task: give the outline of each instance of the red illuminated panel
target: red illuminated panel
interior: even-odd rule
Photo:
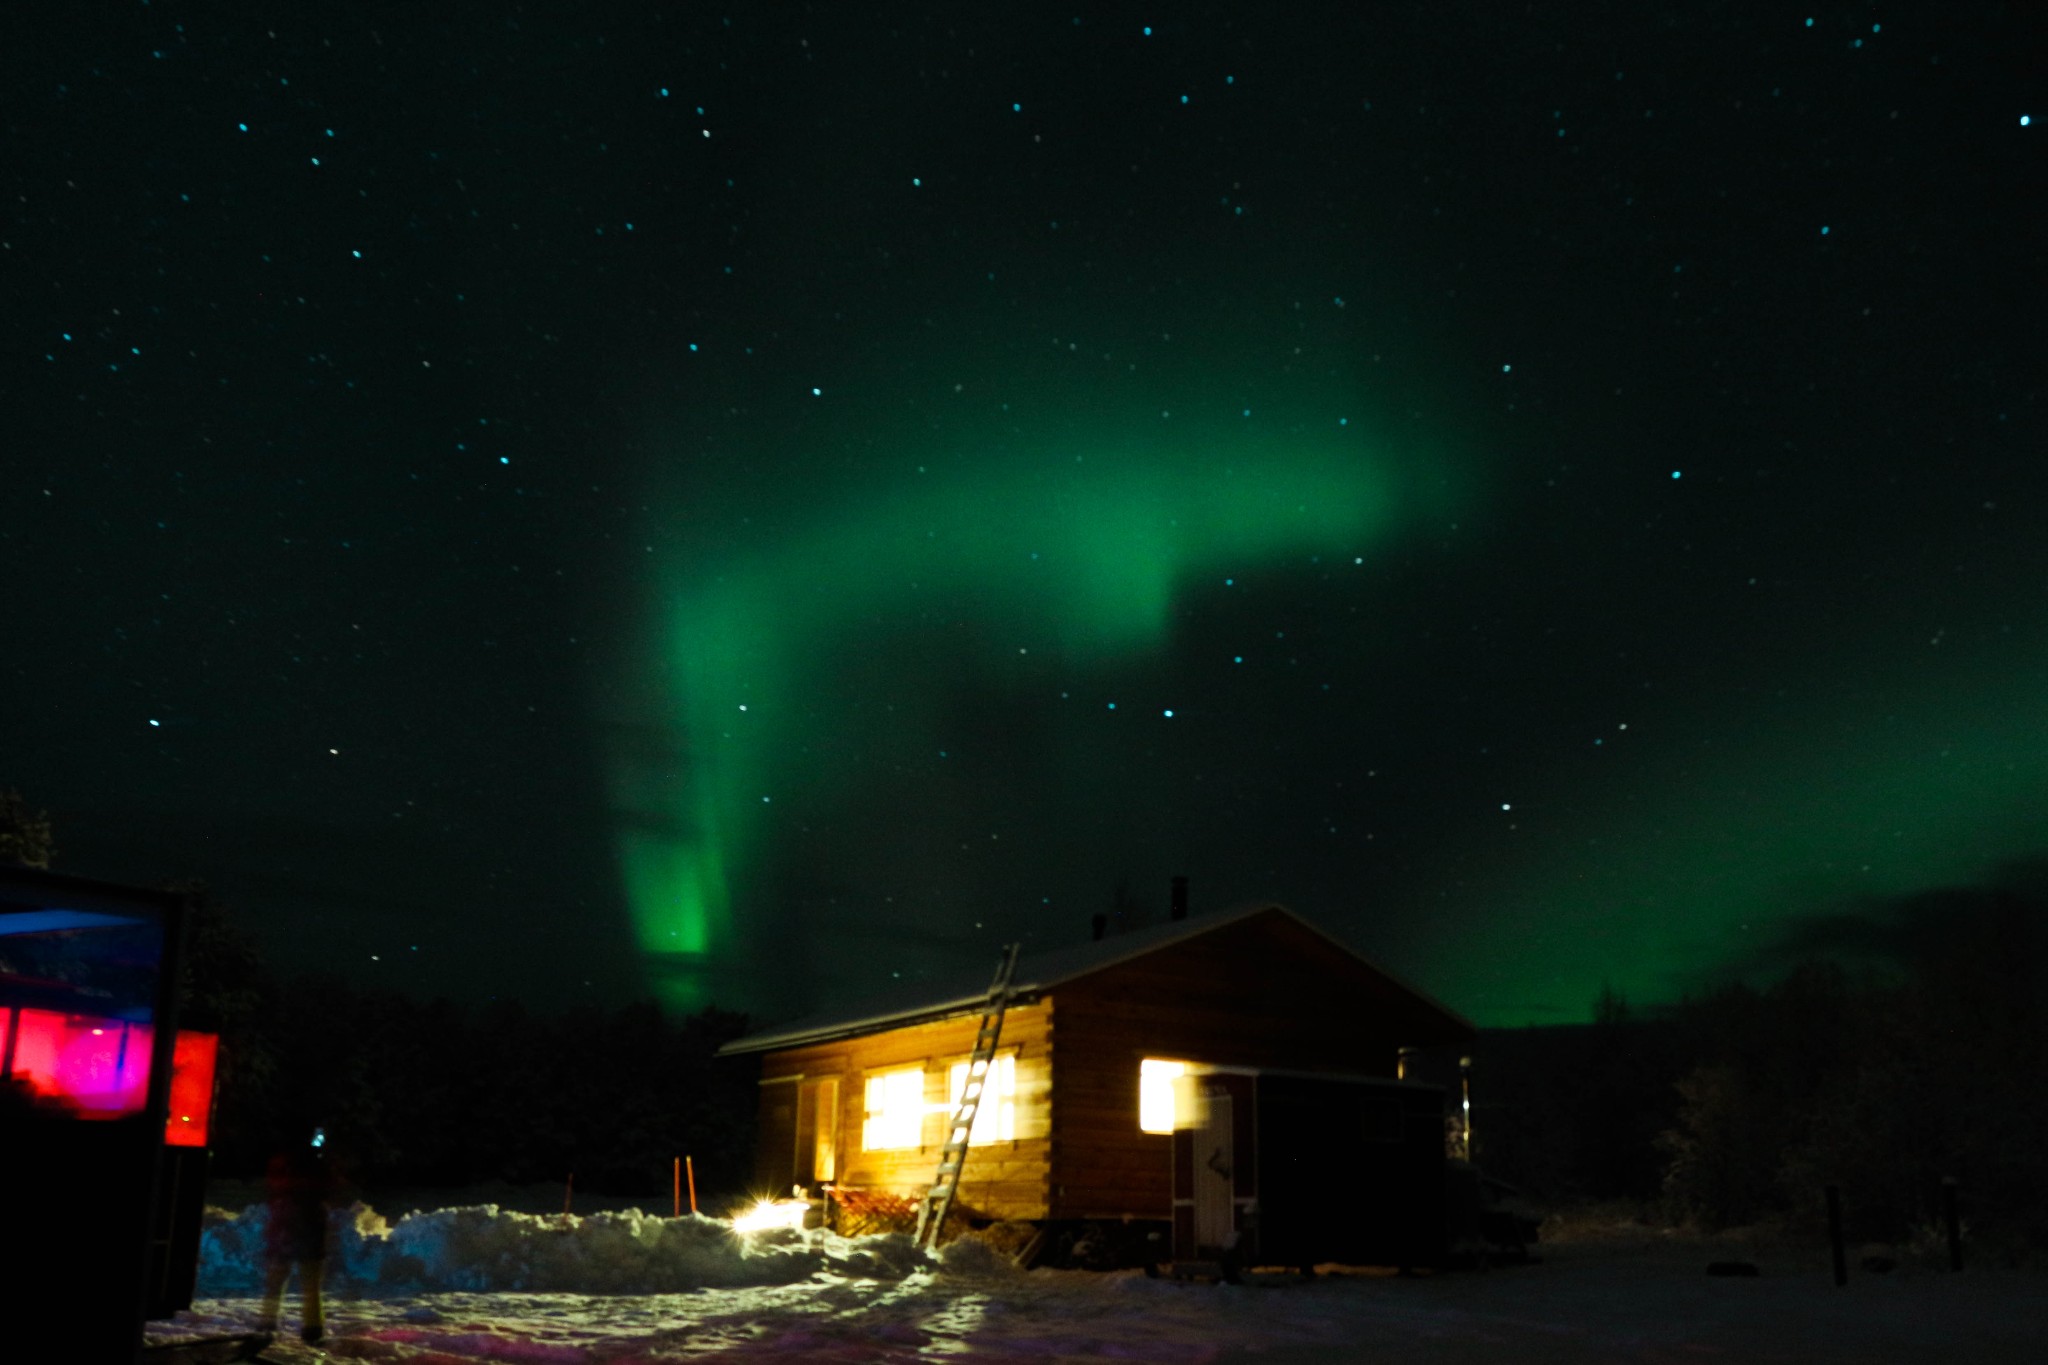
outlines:
[[[175,1039],[165,1138],[166,1145],[197,1147],[206,1147],[213,1099],[219,1036],[211,1034],[179,1031]]]
[[[10,1075],[40,1099],[55,1102],[88,1119],[120,1118],[141,1112],[147,1099],[152,1031],[148,1025],[130,1024],[94,1016],[24,1008],[18,1011]]]

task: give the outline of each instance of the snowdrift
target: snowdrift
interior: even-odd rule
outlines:
[[[504,1211],[492,1204],[408,1213],[394,1225],[364,1204],[334,1213],[326,1279],[330,1294],[355,1297],[440,1291],[518,1291],[599,1294],[648,1294],[803,1282],[821,1273],[858,1279],[899,1280],[916,1271],[935,1269],[935,1262],[901,1233],[847,1239],[825,1231],[771,1230],[739,1238],[725,1221],[702,1216],[658,1217],[636,1210],[593,1214],[543,1216]],[[209,1208],[202,1236],[198,1294],[209,1299],[253,1295],[262,1289],[267,1208],[259,1203],[237,1213]]]

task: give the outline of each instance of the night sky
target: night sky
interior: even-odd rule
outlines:
[[[140,881],[204,877],[285,965],[424,995],[740,1007],[768,1019],[937,971],[992,967],[1001,942],[1073,943],[1128,884],[1126,922],[1163,914],[1169,876],[1190,875],[1196,911],[1276,897],[1486,1025],[1585,1019],[1605,983],[1645,1006],[1776,964],[1807,922],[1933,886],[1985,881],[2048,850],[2048,453],[2041,401],[2048,25],[2030,5],[1443,5],[155,4],[17,15],[0,50],[0,419],[0,780],[53,816],[61,871]]]

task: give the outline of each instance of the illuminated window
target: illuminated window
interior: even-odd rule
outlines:
[[[1174,1080],[1186,1072],[1187,1063],[1151,1058],[1141,1060],[1139,1094],[1140,1130],[1152,1133],[1169,1133],[1173,1131],[1175,1119]]]
[[[870,1150],[916,1148],[922,1145],[923,1120],[926,1109],[924,1098],[924,1071],[920,1068],[907,1068],[869,1075],[866,1080],[863,1149]]]
[[[998,1056],[989,1067],[989,1076],[983,1088],[970,1137],[970,1145],[980,1145],[991,1142],[1015,1140],[1015,1054]],[[951,1066],[949,1084],[949,1103],[951,1110],[957,1112],[968,1076],[969,1062],[961,1062]]]
[[[153,1036],[151,1026],[89,1015],[26,1008],[10,1011],[13,1035],[6,1074],[29,1098],[62,1108],[78,1119],[121,1119],[142,1111],[146,1100]]]

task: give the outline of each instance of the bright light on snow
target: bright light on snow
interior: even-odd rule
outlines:
[[[1760,1341],[1782,1356],[1823,1365],[1899,1358],[1899,1342],[1940,1342],[1940,1355],[1984,1365],[2028,1365],[2048,1357],[2048,1279],[1988,1267],[1959,1277],[1916,1264],[1833,1288],[1825,1239],[1755,1245],[1742,1235],[1661,1234],[1624,1221],[1544,1244],[1533,1266],[1419,1277],[1330,1273],[1304,1283],[1282,1274],[1235,1289],[1146,1278],[1142,1272],[1022,1271],[987,1241],[961,1237],[928,1257],[902,1233],[856,1238],[781,1226],[738,1238],[726,1219],[626,1212],[532,1216],[485,1205],[414,1213],[392,1224],[362,1205],[336,1214],[326,1271],[328,1349],[336,1359],[573,1365],[635,1361],[999,1361],[1011,1365],[1109,1359],[1140,1365],[1277,1357],[1354,1365],[1368,1361],[1512,1359],[1538,1365],[1657,1359],[1755,1359]],[[148,1341],[162,1345],[252,1330],[261,1309],[266,1211],[260,1203],[239,1214],[208,1210],[195,1310],[148,1326]],[[1701,1267],[1721,1258],[1760,1262],[1759,1279],[1708,1280]],[[61,1340],[62,1322],[13,1323],[17,1339]],[[286,1298],[279,1348],[297,1335],[296,1292]]]
[[[763,1199],[731,1220],[734,1231],[743,1235],[779,1228],[801,1229],[810,1206],[807,1201],[799,1200],[778,1201]]]

